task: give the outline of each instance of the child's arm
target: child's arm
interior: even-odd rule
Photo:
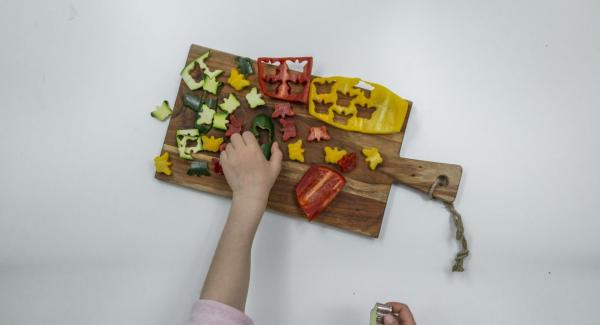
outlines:
[[[271,160],[267,161],[264,157],[255,137],[249,132],[245,132],[242,136],[235,134],[230,137],[231,142],[221,154],[220,159],[226,179],[232,190],[233,196],[228,219],[224,228],[201,293],[201,299],[209,299],[229,305],[244,312],[249,282],[251,249],[254,236],[263,213],[266,208],[269,193],[281,169],[282,154],[276,142],[273,142]]]

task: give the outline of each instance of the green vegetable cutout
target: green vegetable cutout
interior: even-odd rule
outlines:
[[[219,104],[219,107],[224,111],[230,114],[234,112],[240,105],[240,103],[237,99],[235,95],[231,92],[228,97],[224,99],[223,103]]]
[[[246,76],[250,75],[254,73],[254,70],[252,65],[252,61],[250,58],[244,57],[239,57],[239,56],[235,58],[235,61],[237,65],[237,70]]]
[[[191,73],[193,72],[197,64],[201,70],[207,70],[208,68],[204,61],[209,55],[211,51],[207,51],[184,67],[180,74],[183,80],[186,84],[191,90],[196,90],[202,88],[204,84],[204,80],[196,81]]]
[[[217,80],[217,77],[224,71],[220,70],[211,71],[207,68],[204,73],[205,73],[203,88],[204,90],[208,92],[216,95],[217,93],[218,88],[223,84]]]
[[[258,114],[254,119],[250,130],[258,139],[259,135],[259,129],[267,130],[268,134],[268,142],[260,145],[260,147],[266,159],[270,159],[271,153],[271,147],[274,137],[274,125],[270,116],[263,114]]]
[[[176,139],[179,155],[183,159],[192,160],[193,158],[191,154],[199,152],[202,150],[202,144],[199,140],[200,132],[196,129],[186,129],[182,130],[176,130]],[[196,146],[191,147],[187,147],[187,141],[196,141]]]
[[[214,115],[213,122],[213,127],[224,131],[227,130],[227,126],[228,122],[227,118],[229,114],[225,112],[219,112]]]
[[[172,115],[172,110],[169,105],[167,100],[163,101],[161,105],[157,106],[153,112],[151,112],[151,116],[161,121],[163,121],[167,118]]]
[[[265,102],[262,98],[262,94],[259,93],[256,87],[253,87],[249,93],[245,96],[248,103],[251,108],[255,108],[257,107],[265,104]]]
[[[210,176],[210,174],[209,170],[208,163],[204,161],[192,161],[190,165],[190,167],[187,172],[187,175],[192,176]]]

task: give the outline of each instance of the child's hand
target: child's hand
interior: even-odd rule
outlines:
[[[277,142],[273,142],[270,161],[266,160],[254,135],[250,132],[246,131],[242,135],[235,133],[230,138],[230,142],[220,156],[220,161],[227,181],[233,193],[233,198],[242,198],[254,200],[258,200],[266,204],[270,191],[281,169],[282,153],[278,146]]]
[[[395,302],[387,302],[392,308],[392,312],[398,314],[398,320],[394,317],[392,315],[388,314],[384,316],[384,325],[415,325],[416,323],[412,314],[409,308],[406,304]]]

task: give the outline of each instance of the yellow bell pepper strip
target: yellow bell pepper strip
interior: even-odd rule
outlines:
[[[197,65],[204,71],[208,69],[208,67],[204,61],[209,55],[211,51],[207,51],[201,55],[197,58],[192,61],[183,68],[180,74],[183,80],[186,84],[191,90],[196,90],[202,88],[204,84],[204,79],[200,80],[201,81],[196,81],[197,78],[194,78],[193,73]]]
[[[168,101],[164,100],[160,106],[157,106],[153,112],[151,112],[151,116],[161,121],[163,121],[167,118],[172,115],[172,110],[170,106],[169,105]]]
[[[239,73],[237,69],[233,68],[230,72],[230,76],[227,81],[235,90],[239,91],[246,87],[250,85],[250,82],[246,79],[245,78],[243,74]]]
[[[155,170],[158,173],[162,173],[168,176],[172,174],[170,167],[172,164],[169,160],[169,154],[168,152],[164,152],[163,154],[154,158]]]
[[[363,81],[358,78],[336,77],[321,78],[317,77],[312,80],[310,87],[310,98],[308,108],[310,114],[316,118],[340,129],[370,134],[387,134],[400,132],[409,110],[409,102],[379,84]],[[370,113],[370,116],[365,116],[364,112]],[[326,110],[321,108],[325,106]]]
[[[295,160],[300,162],[304,162],[304,150],[302,147],[302,140],[300,139],[296,141],[296,142],[288,144],[288,151],[289,159],[291,160]]]
[[[198,129],[185,129],[181,130],[176,130],[176,139],[179,155],[179,157],[183,159],[192,160],[193,158],[191,154],[199,152],[202,150],[202,144],[199,139],[200,133]],[[196,146],[190,147],[186,146],[188,141],[196,141]]]
[[[226,112],[219,112],[214,115],[213,122],[213,127],[225,131],[227,130],[227,125],[229,122],[227,118],[229,114]]]
[[[206,161],[192,161],[190,165],[190,167],[187,172],[187,175],[192,176],[210,176],[210,174],[208,164]]]
[[[265,104],[265,102],[262,98],[262,94],[259,93],[256,87],[253,87],[249,93],[245,96],[250,108],[255,108],[257,107]]]
[[[240,103],[236,97],[233,93],[230,93],[228,97],[223,100],[223,103],[219,104],[220,109],[230,114],[234,112],[240,105]]]
[[[337,163],[343,156],[347,154],[347,151],[342,149],[343,150],[341,150],[336,147],[332,148],[328,146],[325,146],[324,149],[325,157],[325,161],[326,163],[337,164]]]
[[[208,136],[204,135],[201,137],[202,141],[202,145],[204,150],[214,152],[218,152],[221,144],[224,140],[222,137],[216,138],[213,136]]]
[[[377,148],[373,147],[362,148],[362,152],[365,157],[365,161],[369,164],[369,168],[374,171],[378,165],[383,162],[383,159],[380,154]]]

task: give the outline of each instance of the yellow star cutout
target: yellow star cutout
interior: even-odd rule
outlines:
[[[155,170],[157,173],[162,173],[166,175],[171,175],[172,173],[170,167],[172,164],[169,160],[169,154],[168,152],[164,152],[161,156],[158,156],[154,158]]]

